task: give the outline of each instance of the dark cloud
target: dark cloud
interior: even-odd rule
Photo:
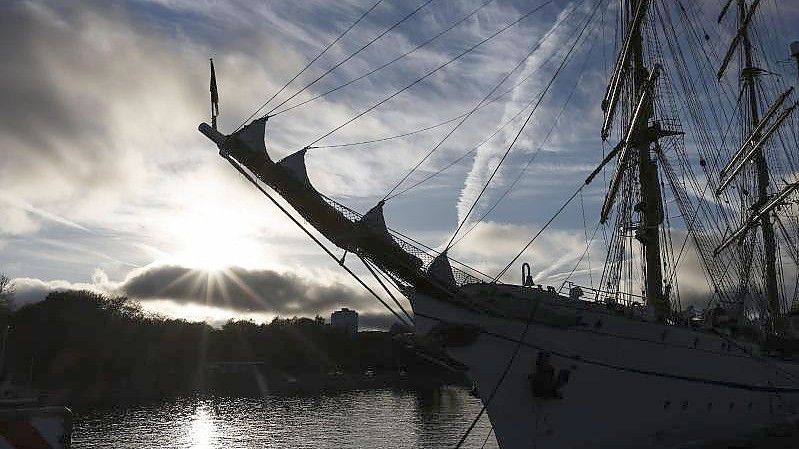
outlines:
[[[233,267],[214,273],[178,266],[165,265],[152,267],[133,275],[119,286],[119,293],[141,300],[166,299],[181,303],[189,303],[205,305],[244,312],[262,312],[286,316],[312,316],[318,314],[324,315],[335,309],[345,306],[361,310],[375,308],[375,300],[343,284],[323,284],[288,273],[281,273],[269,270],[250,270],[238,267]]]

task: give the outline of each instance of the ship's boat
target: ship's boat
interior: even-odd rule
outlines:
[[[46,395],[27,386],[13,382],[6,371],[3,380],[0,384],[0,449],[69,449],[71,445],[71,438],[73,427],[73,419],[72,412],[68,407],[53,405]],[[0,369],[5,366],[5,350],[11,326],[5,326],[0,345]]]
[[[618,50],[606,89],[595,97],[605,119],[597,125],[601,139],[613,145],[549,221],[496,276],[490,276],[448,257],[457,235],[485,218],[463,217],[449,242],[436,250],[389,228],[382,212],[393,196],[389,195],[362,215],[317,191],[309,179],[304,161],[319,140],[275,162],[265,146],[265,130],[275,114],[266,114],[227,136],[217,130],[215,113],[212,125],[200,124],[200,131],[217,145],[221,156],[254,184],[400,320],[413,325],[414,332],[467,368],[501,448],[574,448],[679,447],[738,436],[793,419],[799,411],[799,311],[797,299],[799,153],[792,77],[776,76],[763,50],[769,43],[754,30],[764,7],[759,0],[728,0],[719,12],[718,26],[732,26],[732,38],[722,54],[708,47],[707,25],[698,5],[650,0],[592,1],[566,6],[573,11],[561,16],[574,23],[572,44],[539,98],[543,98],[576,49],[598,38],[590,30],[607,8],[618,15]],[[602,173],[608,178],[596,228],[606,233],[606,256],[598,285],[578,285],[565,279],[559,287],[538,285],[521,257],[542,231]],[[707,297],[687,301],[680,297],[678,269],[686,245],[695,251],[710,289]],[[343,251],[360,257],[378,284],[365,282],[308,229],[309,225]],[[458,127],[495,95],[526,57],[473,109],[459,118]],[[392,288],[406,296],[413,311],[408,314],[392,293]],[[534,101],[516,136],[521,135],[538,106]],[[512,283],[508,274],[513,266],[523,270],[519,284]],[[674,245],[672,235],[684,235],[683,244]],[[218,97],[212,80],[212,111]],[[586,227],[586,254],[592,244]],[[504,156],[516,148],[513,138]],[[277,193],[292,209],[275,199]],[[386,295],[402,310],[394,310]]]

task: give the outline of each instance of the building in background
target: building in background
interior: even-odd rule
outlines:
[[[331,314],[330,323],[333,327],[342,329],[346,331],[351,335],[355,335],[358,331],[358,314],[356,311],[346,308],[342,308],[342,309]]]

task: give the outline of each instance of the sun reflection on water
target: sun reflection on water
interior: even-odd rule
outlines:
[[[194,449],[208,449],[220,447],[220,441],[219,429],[215,421],[212,408],[207,404],[201,403],[195,409],[194,414],[189,417],[189,423],[187,431],[187,447]]]

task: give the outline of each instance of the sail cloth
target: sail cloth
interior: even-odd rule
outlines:
[[[383,210],[384,201],[381,200],[377,205],[372,208],[358,220],[358,223],[368,228],[378,235],[383,235],[391,237],[386,225]]]
[[[313,189],[313,188],[308,177],[305,162],[306,149],[301,149],[278,162],[277,164],[295,176],[294,177],[304,183],[308,188]]]
[[[260,154],[266,161],[271,162],[267,152],[264,140],[266,117],[255,120],[239,131],[227,137],[222,150],[231,153],[235,151],[242,157],[255,157]],[[243,161],[236,157],[236,159],[243,163]]]
[[[427,271],[428,275],[433,281],[446,288],[451,290],[457,287],[453,272],[446,250],[435,257]]]
[[[404,250],[397,242],[390,233],[386,224],[383,212],[383,205],[386,203],[382,200],[372,208],[355,223],[362,231],[360,235],[364,237],[359,243],[363,248],[381,256],[376,262],[381,268],[390,269],[391,265],[400,265],[420,274],[423,264],[420,259]],[[375,257],[370,257],[373,261]]]
[[[430,282],[422,268],[423,264],[420,259],[404,250],[394,239],[388,231],[383,214],[383,202],[379,203],[357,221],[352,221],[323,197],[313,186],[308,177],[305,162],[305,149],[296,152],[276,163],[271,160],[264,145],[265,118],[253,121],[250,125],[218,142],[221,153],[236,160],[279,194],[310,224],[338,247],[369,259],[380,268],[394,274],[410,285],[432,292],[438,288]]]

